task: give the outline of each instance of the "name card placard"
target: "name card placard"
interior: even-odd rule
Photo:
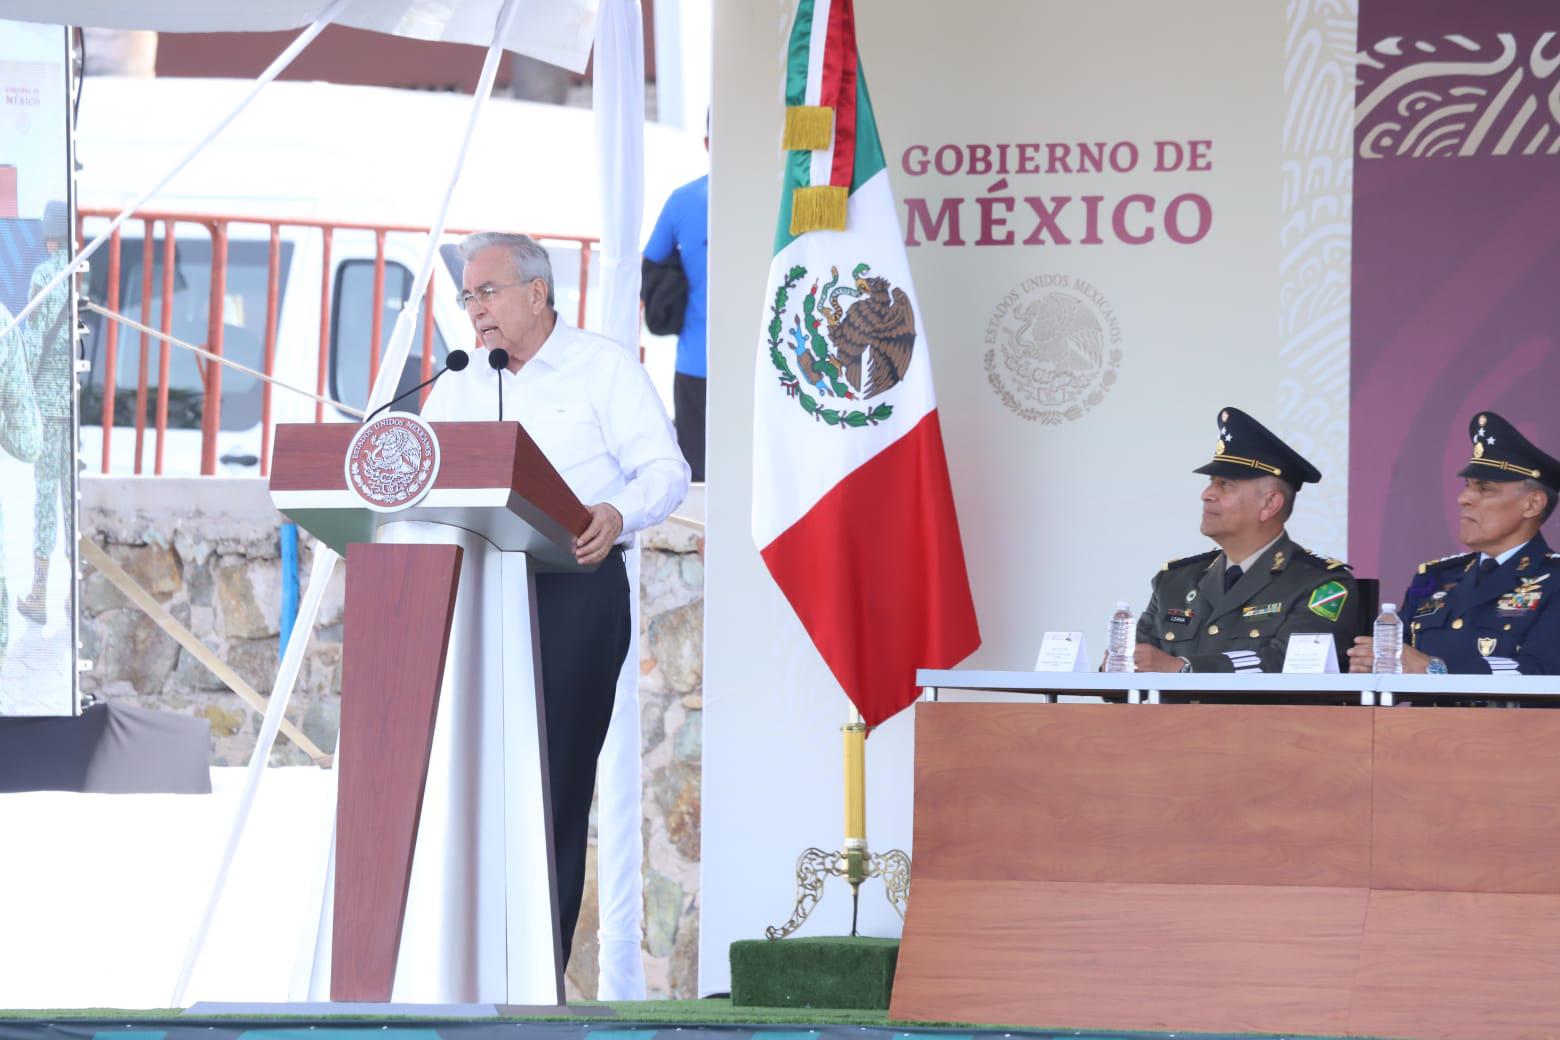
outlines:
[[[1339,674],[1339,668],[1334,638],[1329,633],[1293,633],[1290,637],[1282,670],[1286,674]]]
[[[1041,672],[1076,672],[1091,671],[1095,668],[1087,659],[1086,641],[1082,632],[1047,632],[1044,636],[1034,670]]]

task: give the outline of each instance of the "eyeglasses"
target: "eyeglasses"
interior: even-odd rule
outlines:
[[[489,305],[499,292],[504,289],[528,284],[525,282],[494,284],[490,283],[482,285],[474,291],[467,290],[457,293],[456,299],[458,304],[464,309],[468,309],[474,301],[480,299],[484,305]]]

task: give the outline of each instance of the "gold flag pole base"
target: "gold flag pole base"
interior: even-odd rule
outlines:
[[[851,936],[857,936],[860,885],[867,878],[882,878],[889,903],[903,921],[907,904],[910,876],[910,856],[898,849],[879,854],[868,851],[864,840],[847,839],[844,852],[832,852],[817,848],[803,850],[797,861],[797,898],[792,914],[782,926],[765,928],[766,937],[771,940],[784,939],[802,926],[821,900],[826,880],[831,877],[843,878],[851,885],[853,902]]]

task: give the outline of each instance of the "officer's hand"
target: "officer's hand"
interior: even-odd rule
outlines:
[[[1369,674],[1373,672],[1373,662],[1374,654],[1373,641],[1371,637],[1360,636],[1355,638],[1354,645],[1347,650],[1348,662],[1348,671],[1353,674]]]
[[[577,562],[583,565],[592,565],[603,560],[623,530],[623,520],[618,511],[609,504],[601,503],[588,507],[592,518],[587,528],[574,542],[574,552]]]
[[[1407,674],[1426,674],[1430,656],[1410,646],[1404,646],[1402,652],[1402,671]]]
[[[1135,646],[1134,657],[1135,669],[1139,672],[1179,672],[1183,664],[1182,660],[1149,644],[1140,643]]]
[[[1373,639],[1369,637],[1356,637],[1354,645],[1348,649],[1349,673],[1368,674],[1373,672],[1374,656]],[[1430,657],[1410,646],[1403,646],[1402,651],[1402,669],[1404,674],[1426,674]]]

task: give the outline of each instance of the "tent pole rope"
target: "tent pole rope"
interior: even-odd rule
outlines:
[[[439,251],[439,245],[445,231],[449,209],[464,168],[481,112],[491,95],[507,38],[519,7],[518,0],[505,0],[496,21],[493,41],[488,49],[474,95],[467,123],[449,180],[429,231],[424,253],[406,303],[399,315],[390,341],[386,347],[368,403],[370,412],[393,397],[399,382],[398,378],[417,331],[419,314]]]
[[[273,691],[221,863],[198,928],[191,941],[173,996],[172,1006],[184,1007],[184,996],[222,896],[235,854],[244,832],[260,780],[299,673],[308,636],[314,627],[326,582],[339,555],[322,545],[316,551],[308,589],[299,611]],[[423,259],[407,301],[399,316],[368,403],[370,411],[393,396],[418,323],[418,316],[446,224],[448,211],[467,157],[480,113],[492,91],[503,50],[519,6],[518,0],[504,0],[478,83],[462,144],[435,219],[430,225]],[[334,0],[329,14],[333,15],[347,0]]]
[[[316,550],[310,576],[310,583],[285,652],[249,765],[245,784],[222,857],[198,925],[189,943],[172,995],[171,1006],[182,1007],[189,982],[206,941],[219,904],[262,777],[294,687],[327,583],[339,555],[321,544]],[[61,283],[124,220],[190,162],[224,128],[347,6],[349,0],[332,0],[329,5],[262,74],[234,111],[218,123],[165,177],[133,203],[55,280]],[[53,283],[35,297],[35,303],[44,298],[53,287]]]
[[[287,47],[257,79],[235,108],[226,115],[189,149],[169,171],[119,213],[95,239],[78,253],[71,263],[33,296],[0,333],[0,340],[11,334],[56,289],[81,269],[102,244],[136,211],[183,170],[235,119],[241,114],[263,87],[276,78],[319,33],[337,17],[351,0],[332,0],[324,12]]]

